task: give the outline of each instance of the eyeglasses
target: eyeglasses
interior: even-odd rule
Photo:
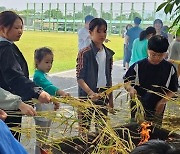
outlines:
[[[151,51],[150,50],[149,55],[151,58],[156,58],[160,59],[164,58],[164,55],[166,54],[162,53],[157,53],[153,51]]]

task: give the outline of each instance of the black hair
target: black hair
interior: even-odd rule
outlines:
[[[147,27],[146,30],[145,30],[140,33],[140,38],[139,36],[141,42],[143,40],[150,34],[151,34],[155,35],[156,33],[156,31],[154,27],[150,26],[151,27]]]
[[[177,154],[179,153],[179,149],[177,149],[173,146],[166,142],[161,140],[153,139],[155,140],[151,140],[137,147],[132,151],[131,152],[130,154]]]
[[[52,50],[46,47],[41,47],[43,48],[36,49],[34,53],[35,69],[36,67],[37,69],[37,62],[41,62],[42,60],[45,56],[51,54],[49,55],[53,55],[53,54]]]
[[[156,33],[156,29],[154,27],[150,26],[146,28],[146,31],[147,35],[151,34],[155,35]]]
[[[153,23],[153,26],[157,23],[161,24],[163,28],[163,23],[161,19],[155,19]]]
[[[147,35],[145,30],[144,30],[140,33],[139,40],[141,41],[145,39]]]
[[[148,49],[158,53],[162,53],[167,52],[167,50],[169,46],[168,40],[164,37],[159,35],[155,35],[151,37],[148,41]]]
[[[13,25],[16,20],[16,19],[20,19],[23,25],[23,21],[21,17],[14,12],[12,11],[4,11],[0,13],[0,28],[2,26],[8,28],[10,30],[11,29]]]
[[[104,19],[100,18],[95,18],[92,20],[91,21],[89,24],[89,30],[92,31],[94,30],[97,25],[97,30],[99,30],[99,29],[103,24],[106,28],[107,31],[107,23]]]
[[[134,22],[137,26],[138,25],[141,23],[141,18],[137,17],[134,18]]]
[[[129,29],[127,28],[131,26],[132,27],[134,27],[130,24],[127,24],[125,28],[127,30]]]

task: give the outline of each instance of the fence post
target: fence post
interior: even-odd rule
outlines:
[[[41,5],[41,31],[43,31],[43,2]]]
[[[103,3],[101,3],[100,10],[100,17],[102,18],[103,7]]]
[[[34,5],[34,9],[33,22],[33,28],[35,32],[35,15],[36,7],[36,3],[34,3],[33,7]]]
[[[29,30],[29,3],[27,3],[27,7],[26,16],[27,30]]]
[[[145,2],[143,2],[142,9],[142,26],[144,29],[144,14],[145,6]]]
[[[57,16],[56,27],[56,31],[58,31],[58,27],[59,23],[58,24],[59,19],[59,15],[58,17],[59,11],[59,3],[57,3]]]
[[[130,20],[131,18],[131,25],[133,21],[134,6],[134,3],[132,1],[131,10],[131,15]]]
[[[52,22],[52,11],[53,7],[52,3],[45,4],[43,3],[26,3],[26,6],[27,12],[23,14],[25,16],[27,24],[26,30],[31,30],[35,31],[38,29],[39,31],[43,31],[45,27],[43,26],[46,26],[47,30],[51,31],[52,27],[54,31],[58,31],[58,28],[61,20],[60,19],[60,13],[57,13],[57,19],[55,19],[55,22]],[[130,12],[130,16],[128,18],[128,22],[132,24],[135,11],[134,8],[137,3],[131,2],[126,2],[124,3],[128,3],[128,12],[123,12],[125,8],[124,9],[125,6],[123,2],[120,2],[120,10],[119,9],[120,14],[119,21],[114,25],[117,25],[119,29],[119,35],[121,35],[121,32],[125,24],[123,20],[124,15],[129,15],[129,11]],[[142,16],[142,27],[144,28],[146,25],[146,16],[146,5],[153,5],[153,9],[149,11],[151,11],[151,20],[155,20],[157,16],[156,12],[157,2],[150,3],[148,2],[142,2],[141,10],[139,10],[139,12]],[[111,35],[113,30],[112,27],[114,24],[115,18],[114,20],[114,15],[113,11],[114,7],[114,3],[112,2],[107,5],[110,5],[109,15],[108,26],[108,34],[110,34]],[[61,13],[63,13],[63,19],[61,23],[65,24],[64,25],[64,31],[67,32],[68,25],[68,21],[67,14],[69,10],[68,9],[68,3],[62,3],[63,9]],[[72,30],[75,34],[77,25],[76,20],[76,10],[79,5],[77,7],[76,3],[71,3],[71,7],[73,10],[73,16]],[[82,3],[81,2],[80,7],[82,7],[82,13],[81,11],[82,17],[81,15],[82,21],[81,25],[82,24],[84,23],[84,19],[86,11],[85,9],[86,5],[86,3]],[[105,6],[101,1],[99,8],[100,6],[100,11],[98,8],[98,16],[103,17],[103,7],[106,7]],[[87,4],[91,6],[92,6],[90,12],[91,15],[95,16],[94,11],[96,8],[96,3],[92,2],[94,3]],[[163,18],[165,23],[167,23],[170,21],[167,21],[168,17],[161,14]],[[57,11],[61,11],[60,3],[57,3]],[[46,13],[46,9],[48,13],[46,17],[47,23],[44,23],[45,16],[44,13]],[[47,5],[48,8],[46,8],[46,5]]]
[[[156,7],[157,3],[155,1],[154,4],[154,8],[153,17],[153,21],[154,21],[156,17],[155,18],[156,11]]]
[[[84,23],[84,16],[85,18],[84,11],[84,3],[82,3],[82,23]]]
[[[73,5],[73,34],[75,31],[75,2]]]
[[[94,16],[93,11],[94,7],[94,3],[92,3],[91,6],[91,15]]]
[[[110,24],[109,33],[111,36],[112,28],[112,23],[113,13],[112,8],[113,10],[113,3],[111,1],[110,10]]]
[[[65,3],[65,33],[67,30],[67,3]]]
[[[50,32],[51,22],[51,3],[49,3],[49,30]]]
[[[120,23],[119,28],[120,26],[119,31],[119,37],[121,34],[121,32],[123,28],[122,27],[122,15],[123,7],[123,3],[121,3],[120,14],[120,20],[119,25]]]

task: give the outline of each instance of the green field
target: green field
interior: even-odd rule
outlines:
[[[54,61],[53,66],[50,73],[64,71],[62,70],[67,70],[75,68],[76,63],[76,59],[78,51],[78,39],[77,34],[67,33],[46,32],[25,31],[20,41],[16,43],[18,47],[19,47],[28,63],[30,74],[31,75],[33,74],[34,70],[34,58],[33,60],[34,50],[36,49],[44,46],[52,48],[54,53]],[[114,59],[115,60],[121,59],[123,54],[123,39],[119,36],[108,36],[107,38],[111,40],[111,42],[105,44],[106,46],[110,48],[115,52]]]

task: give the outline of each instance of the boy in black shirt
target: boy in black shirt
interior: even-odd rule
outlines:
[[[157,120],[161,123],[162,121],[163,114],[167,100],[167,99],[163,98],[158,95],[151,92],[149,90],[159,93],[168,97],[169,98],[173,97],[175,92],[177,91],[178,82],[176,69],[173,65],[164,59],[167,50],[169,45],[168,40],[162,36],[157,35],[152,37],[151,37],[149,41],[148,42],[148,58],[146,58],[142,60],[135,63],[129,68],[124,77],[124,82],[132,81],[131,82],[131,84],[126,84],[125,88],[130,94],[130,95],[132,99],[136,93],[143,106],[145,111],[145,119],[148,120],[155,122],[156,117],[161,118]],[[135,118],[136,111],[132,110],[134,111],[131,111],[131,119]],[[132,109],[135,104],[136,103],[131,103],[131,107]]]

